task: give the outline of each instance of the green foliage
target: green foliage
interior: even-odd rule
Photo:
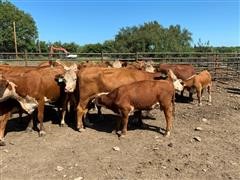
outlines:
[[[15,50],[14,46],[13,27],[13,23],[15,20],[16,27],[17,43],[19,52],[23,52],[26,50],[32,52],[36,51],[36,48],[35,43],[38,36],[37,28],[36,27],[35,22],[31,16],[31,15],[27,14],[20,10],[8,1],[3,1],[5,2],[0,1],[0,52],[14,52]]]
[[[192,38],[191,37],[191,33],[186,29],[181,29],[180,25],[172,26],[172,25],[168,28],[164,28],[156,21],[152,21],[154,22],[144,23],[144,25],[122,28],[115,37],[115,48],[120,52],[156,52],[177,51],[175,52],[182,51],[186,51],[190,50],[191,46],[190,42],[191,42]]]
[[[95,44],[88,44],[82,47],[81,52],[86,53],[101,53],[103,48],[103,46],[99,43]]]

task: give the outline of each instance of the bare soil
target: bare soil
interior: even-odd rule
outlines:
[[[29,132],[25,132],[26,125],[21,121],[14,117],[8,122],[7,131],[5,138],[7,145],[0,148],[0,180],[15,179],[46,179],[88,179],[86,180],[99,179],[181,179],[240,179],[240,82],[234,81],[228,81],[226,82],[214,82],[212,96],[213,102],[211,106],[207,105],[207,93],[203,99],[203,106],[198,107],[195,94],[193,103],[177,102],[175,116],[174,125],[171,136],[168,139],[159,133],[159,127],[165,129],[165,121],[163,113],[158,110],[152,110],[156,120],[143,120],[149,127],[142,129],[133,127],[129,129],[127,136],[119,139],[116,135],[111,133],[113,129],[115,116],[110,110],[104,110],[104,120],[97,120],[96,112],[91,112],[89,117],[94,126],[86,128],[86,131],[82,133],[75,131],[71,116],[67,117],[68,121],[68,125],[64,127],[59,127],[55,110],[49,109],[44,122],[47,134],[43,137],[38,137],[37,131]],[[194,129],[200,126],[200,132]]]

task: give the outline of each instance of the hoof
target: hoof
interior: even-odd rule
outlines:
[[[126,134],[120,134],[121,139],[122,138],[125,138],[126,136]]]
[[[198,106],[202,106],[202,103],[199,103]]]
[[[110,133],[115,134],[120,134],[116,131],[118,130],[114,130]]]
[[[46,132],[42,130],[39,132],[39,136],[41,137],[46,135]]]
[[[25,131],[25,132],[29,133],[27,132],[32,132],[33,130],[33,128],[29,127],[27,127]]]
[[[79,128],[78,131],[80,132],[84,132],[86,130],[83,128]]]
[[[6,144],[4,140],[0,140],[0,146],[5,146]]]
[[[145,129],[149,128],[148,127],[148,125],[144,123],[143,122],[140,126],[140,128]]]
[[[60,126],[60,127],[64,127],[65,125],[65,123],[61,123]]]
[[[164,137],[169,137],[170,135],[170,131],[166,131],[164,135]]]

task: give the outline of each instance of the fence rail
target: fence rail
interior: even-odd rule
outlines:
[[[16,53],[8,53],[4,52],[0,54],[0,63],[4,64],[5,63],[13,65],[23,65],[27,66],[32,65],[36,65],[41,62],[46,61],[60,59],[64,61],[78,62],[89,61],[112,61],[118,59],[124,61],[134,61],[138,60],[153,61],[156,66],[161,63],[170,63],[187,64],[191,64],[196,67],[197,71],[205,69],[209,70],[215,78],[219,79],[223,79],[240,78],[240,52],[236,52],[220,53],[207,52],[203,53],[199,52],[151,52],[121,53],[71,53],[78,56],[75,58],[67,58],[65,54],[61,53],[54,53],[52,57],[49,56],[49,53],[29,53],[27,52],[15,54]]]

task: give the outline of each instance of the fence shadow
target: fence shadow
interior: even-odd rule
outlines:
[[[230,93],[231,93],[240,95],[240,88],[225,88],[229,94]]]

